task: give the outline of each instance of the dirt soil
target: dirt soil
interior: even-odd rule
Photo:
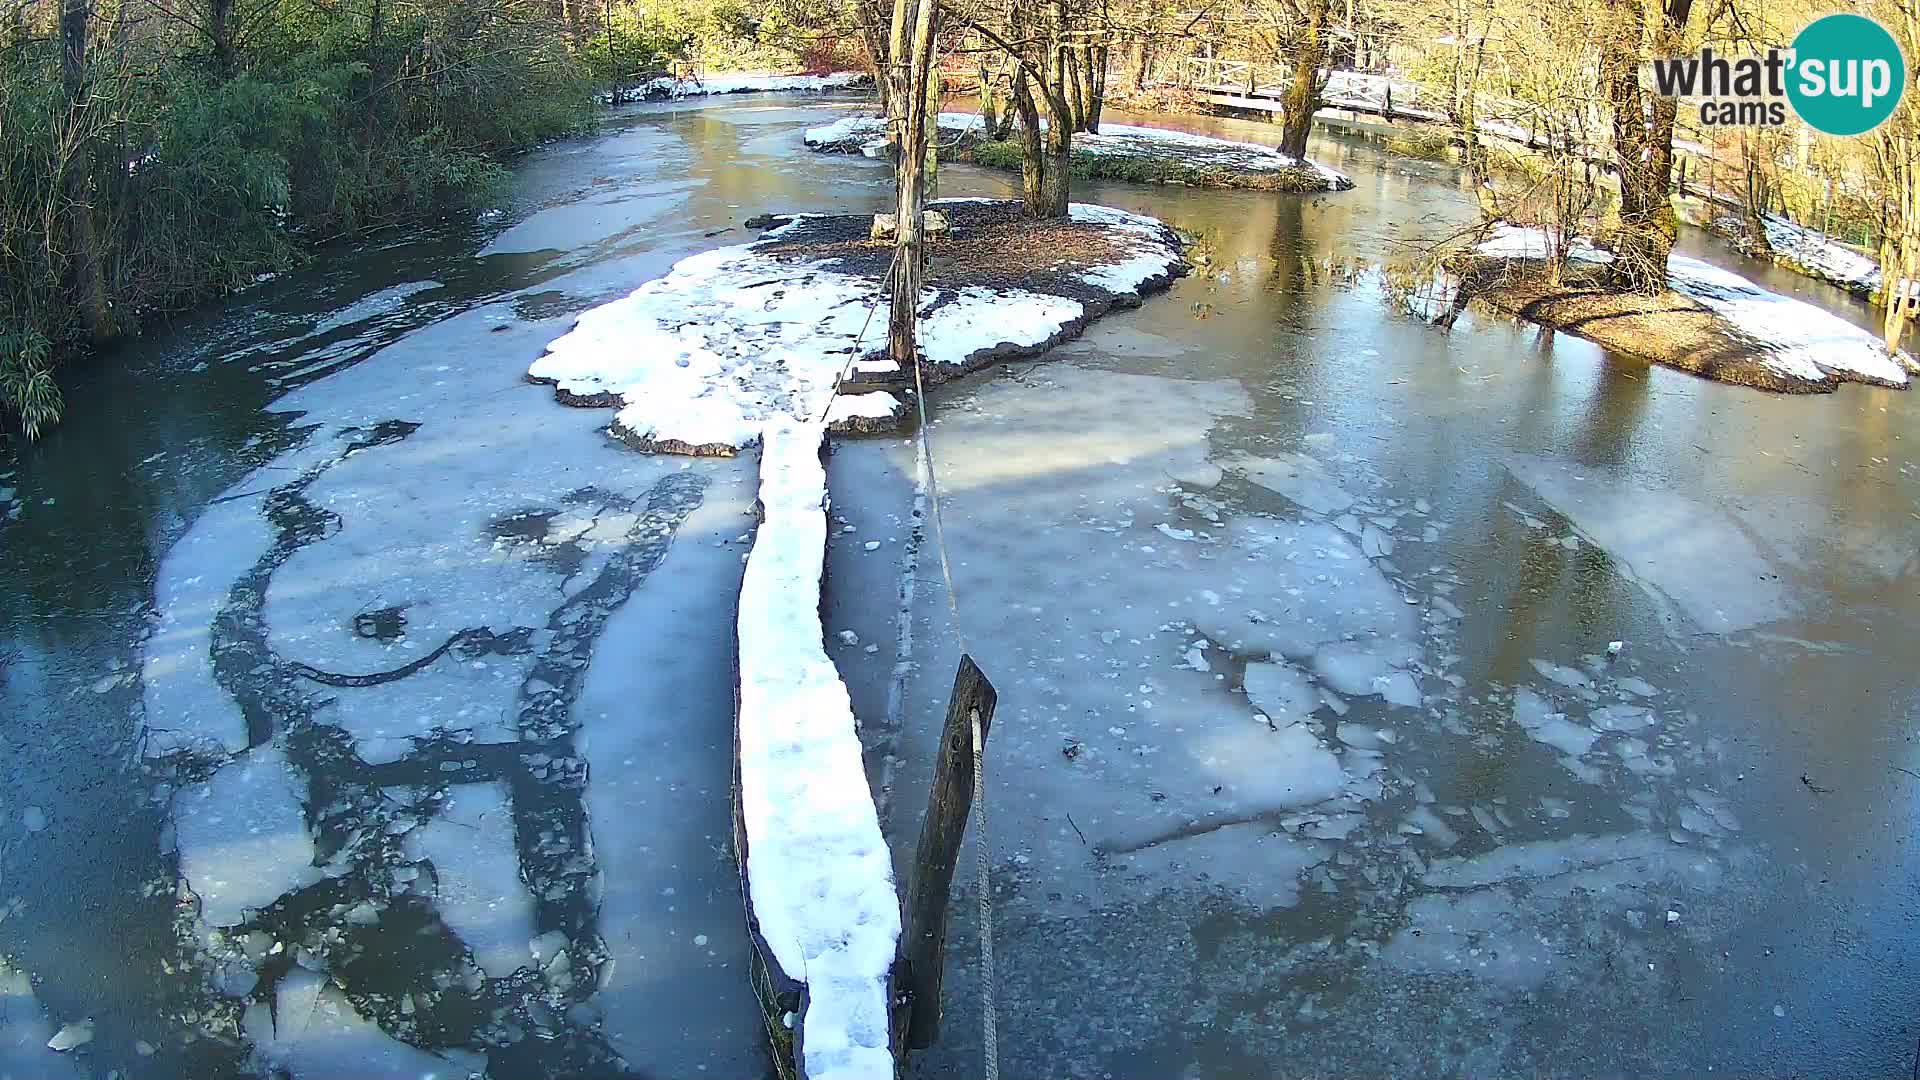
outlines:
[[[1540,260],[1463,257],[1450,262],[1448,267],[1461,277],[1461,295],[1549,328],[1571,332],[1621,354],[1672,367],[1718,381],[1786,393],[1819,393],[1837,386],[1787,379],[1753,357],[1755,343],[1736,332],[1724,319],[1692,298],[1671,291],[1650,295],[1617,292],[1608,284],[1604,267],[1569,265],[1557,283],[1547,280]]]
[[[980,287],[1025,290],[1072,298],[1087,304],[1105,299],[1108,295],[1078,277],[1088,267],[1124,259],[1133,245],[1103,224],[1062,219],[1035,220],[1025,217],[1018,202],[948,202],[931,207],[949,218],[949,233],[928,243],[926,286],[936,288]],[[869,240],[871,218],[864,216],[834,216],[808,219],[798,227],[759,246],[762,253],[808,260],[836,259],[835,270],[880,281],[887,272],[894,250],[893,242]]]

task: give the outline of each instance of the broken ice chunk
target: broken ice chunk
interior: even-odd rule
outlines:
[[[1248,663],[1244,678],[1244,685],[1251,702],[1280,726],[1306,719],[1314,710],[1318,699],[1307,677],[1289,664],[1281,662]]]
[[[1396,669],[1385,656],[1356,643],[1336,643],[1320,649],[1313,657],[1314,671],[1336,691],[1351,696],[1379,696],[1391,704],[1403,707],[1418,707],[1422,700],[1416,682],[1408,672]]]

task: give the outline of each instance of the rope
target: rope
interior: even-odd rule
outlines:
[[[840,394],[840,390],[855,363],[861,356],[859,346],[871,324],[886,293],[884,289],[877,291],[861,328],[854,340],[846,360],[815,423],[824,425],[834,403]],[[883,287],[891,281],[899,258],[897,247],[881,280]]]
[[[977,868],[978,919],[980,925],[984,1072],[985,1080],[998,1080],[997,1018],[993,924],[989,876],[990,858],[986,831],[983,738],[977,709],[971,712],[974,755],[974,785],[973,802]]]
[[[991,854],[988,840],[984,772],[984,741],[977,710],[971,714],[974,774],[972,809],[977,869],[976,886],[981,958],[982,1016],[984,1080],[998,1080],[999,1073],[994,953],[994,924],[990,884]],[[950,563],[931,444],[925,390],[919,358],[912,360],[919,417],[918,457],[927,486],[938,552],[957,643],[962,654],[967,652],[959,606]]]

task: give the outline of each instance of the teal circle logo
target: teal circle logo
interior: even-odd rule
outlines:
[[[1900,101],[1907,79],[1905,60],[1894,37],[1875,20],[1854,14],[1831,14],[1806,25],[1793,42],[1794,57],[1786,91],[1796,113],[1813,128],[1829,135],[1848,136],[1869,132],[1888,119]]]

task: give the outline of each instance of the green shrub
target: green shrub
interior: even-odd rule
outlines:
[[[457,0],[449,4],[387,5],[378,36],[358,12],[281,0],[225,70],[202,52],[201,37],[178,28],[135,38],[90,43],[88,108],[69,112],[61,79],[61,55],[54,35],[30,35],[0,49],[0,306],[0,414],[31,437],[58,419],[60,403],[52,372],[62,359],[92,343],[73,306],[75,224],[89,235],[113,329],[241,287],[262,272],[290,266],[312,245],[494,199],[507,178],[500,158],[592,124],[589,69],[570,53],[548,9],[493,0]],[[92,212],[78,220],[69,185],[84,175]]]

